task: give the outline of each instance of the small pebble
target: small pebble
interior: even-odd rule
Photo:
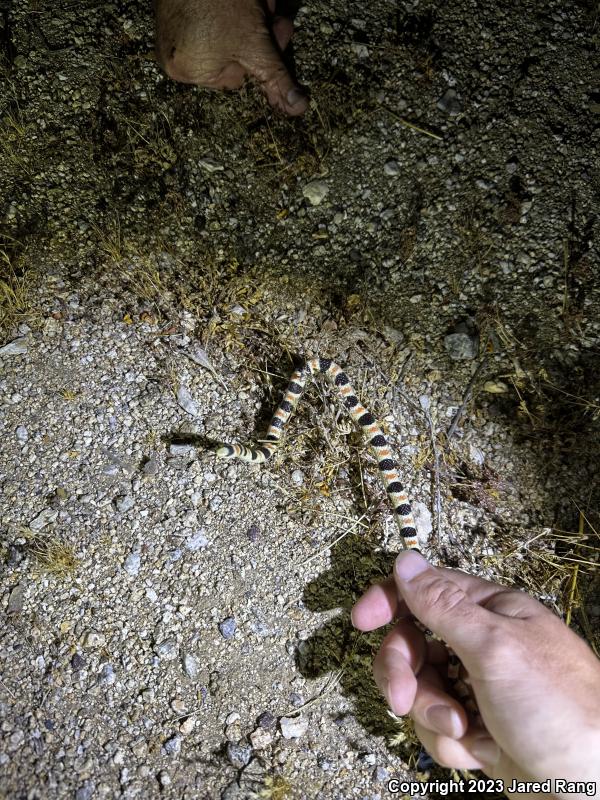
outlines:
[[[180,385],[177,392],[177,401],[179,406],[191,416],[196,417],[199,415],[199,410],[188,389],[184,385]]]
[[[508,385],[502,381],[486,381],[483,386],[483,390],[488,393],[495,394],[502,394],[507,393],[511,390]]]
[[[302,190],[303,195],[312,206],[319,206],[325,198],[329,192],[329,188],[328,184],[320,180],[315,180],[304,186]]]
[[[301,469],[297,469],[292,472],[291,477],[292,482],[297,486],[301,486],[304,482],[304,474]]]
[[[229,617],[219,623],[218,627],[221,634],[225,640],[229,640],[234,636],[236,629],[236,622],[234,617]]]
[[[179,754],[181,750],[181,745],[184,738],[179,734],[177,734],[165,742],[164,747],[165,753],[168,755],[175,755]]]
[[[89,648],[98,648],[104,646],[106,643],[106,638],[103,634],[93,631],[89,631],[84,637],[83,642],[83,646]]]
[[[451,116],[456,116],[462,112],[462,104],[454,88],[449,88],[438,100],[436,106],[441,110],[447,113]]]
[[[226,746],[226,752],[229,762],[237,769],[242,769],[248,764],[252,756],[252,748],[248,746],[240,745],[229,741]]]
[[[214,173],[224,171],[224,166],[215,159],[210,157],[206,157],[199,159],[198,164],[199,167],[209,173]]]
[[[282,717],[280,720],[280,726],[283,737],[287,739],[296,739],[302,737],[308,729],[309,723],[308,719],[300,716],[295,717]]]
[[[27,353],[28,348],[26,339],[25,337],[21,337],[1,347],[0,348],[0,356],[8,356],[21,355]]]
[[[395,177],[399,175],[401,171],[399,163],[395,160],[388,160],[384,165],[384,174],[391,177]]]
[[[174,660],[178,654],[178,647],[175,639],[167,639],[158,644],[154,650],[157,656],[163,660],[167,661]]]
[[[139,573],[141,565],[141,555],[138,553],[131,553],[126,559],[124,565],[124,569],[130,576],[135,576]]]
[[[184,669],[189,678],[193,679],[197,678],[199,671],[199,667],[197,659],[192,655],[186,652],[183,657],[183,663]]]
[[[17,440],[22,443],[26,443],[29,437],[28,431],[25,426],[20,425],[16,428],[15,432]]]
[[[260,750],[265,749],[271,745],[273,740],[272,732],[259,727],[251,733],[249,737],[254,750]]]
[[[134,498],[130,495],[120,495],[115,500],[115,505],[118,511],[122,513],[128,512],[135,504]]]

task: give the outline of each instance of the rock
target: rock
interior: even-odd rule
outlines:
[[[163,641],[156,645],[154,651],[159,658],[166,661],[170,661],[176,659],[178,654],[178,647],[175,639],[171,638]]]
[[[320,180],[315,180],[304,186],[302,190],[303,195],[308,202],[313,206],[319,206],[325,198],[329,192],[329,188],[328,184]]]
[[[85,634],[83,641],[83,646],[87,648],[96,648],[103,647],[106,643],[106,637],[102,634],[94,631],[90,631]]]
[[[172,780],[168,772],[164,770],[161,770],[158,776],[158,780],[161,787],[165,788],[171,786]]]
[[[0,348],[0,356],[8,356],[21,355],[27,353],[28,347],[26,337],[20,337],[5,345]]]
[[[242,769],[248,764],[252,756],[252,747],[237,744],[229,741],[226,746],[226,752],[229,762],[237,769]]]
[[[308,729],[309,724],[308,719],[300,716],[294,717],[282,717],[280,720],[280,726],[283,737],[287,739],[296,739],[302,737]]]
[[[453,360],[464,360],[473,359],[477,357],[479,350],[479,334],[473,322],[468,321],[459,322],[449,334],[444,337],[444,344],[448,353]]]
[[[16,428],[15,432],[17,440],[22,444],[26,443],[29,437],[28,431],[25,426],[20,425]]]
[[[304,474],[301,469],[297,469],[292,472],[291,477],[292,482],[297,486],[303,485],[304,481]]]
[[[194,730],[196,723],[196,717],[190,716],[181,723],[179,730],[184,735],[189,735]]]
[[[124,569],[129,575],[134,576],[138,574],[141,566],[141,555],[138,553],[131,553],[126,559],[124,565]]]
[[[117,509],[120,513],[125,513],[131,509],[135,504],[134,498],[130,495],[120,495],[115,500],[115,505]]]
[[[429,537],[433,530],[431,513],[429,509],[424,503],[417,501],[412,504],[413,515],[417,532],[420,539],[425,540]]]
[[[177,392],[177,401],[179,406],[191,416],[196,417],[199,415],[199,410],[188,389],[184,385],[180,385]]]
[[[256,524],[251,524],[246,533],[247,537],[249,541],[253,542],[257,542],[260,534],[260,530]]]
[[[236,622],[234,617],[229,617],[219,623],[218,627],[220,632],[224,639],[228,640],[234,637],[236,629]]]
[[[384,174],[391,177],[395,177],[399,175],[401,171],[399,163],[395,160],[388,160],[384,165]]]
[[[501,381],[486,381],[483,386],[483,391],[493,394],[501,394],[509,392],[510,390],[509,386],[505,383]]]
[[[167,755],[175,755],[179,754],[181,750],[181,746],[183,738],[180,734],[176,734],[164,743],[164,750]]]
[[[276,717],[269,711],[265,711],[260,715],[258,719],[258,723],[262,728],[266,730],[275,728],[277,721]]]
[[[174,456],[186,456],[193,452],[193,448],[192,445],[186,444],[171,444],[169,447],[169,455]]]
[[[8,614],[19,614],[23,611],[25,587],[23,583],[18,583],[11,591],[9,597],[7,611]]]
[[[265,749],[272,744],[273,737],[271,732],[261,727],[259,727],[250,734],[250,740],[253,750],[260,750]]]
[[[48,508],[41,511],[34,519],[29,522],[29,527],[32,531],[37,532],[41,530],[56,520],[58,515],[58,511]]]
[[[85,667],[85,660],[79,653],[75,652],[71,659],[71,666],[74,671],[79,671]]]
[[[185,653],[183,657],[183,663],[184,669],[187,675],[191,679],[196,679],[198,675],[199,671],[199,667],[197,659],[191,654]]]
[[[114,684],[116,680],[116,675],[113,666],[110,664],[105,664],[102,668],[100,675],[100,681],[103,685],[110,686]]]
[[[456,116],[462,112],[462,104],[455,89],[449,88],[438,100],[436,104],[437,108],[445,112],[451,116]]]
[[[210,174],[218,172],[224,171],[224,166],[215,159],[211,157],[206,157],[199,159],[198,164],[199,167]]]

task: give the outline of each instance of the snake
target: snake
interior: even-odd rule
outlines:
[[[213,450],[219,459],[236,459],[253,464],[264,464],[273,456],[279,445],[285,427],[297,406],[311,377],[323,376],[337,391],[352,420],[364,435],[370,449],[376,459],[379,474],[391,505],[404,550],[419,550],[418,539],[411,503],[398,471],[398,466],[381,425],[360,401],[345,371],[333,360],[319,357],[308,360],[294,371],[283,397],[275,411],[264,439],[253,445],[222,443]],[[461,677],[461,662],[452,649],[446,644],[448,655],[448,678],[454,691],[470,713],[477,715],[478,709],[469,686]]]

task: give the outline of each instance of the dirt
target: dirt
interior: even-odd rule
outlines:
[[[276,115],[252,85],[228,95],[175,84],[154,63],[151,8],[142,3],[32,3],[0,4],[0,313],[3,344],[19,343],[0,353],[0,549],[2,577],[0,793],[7,798],[381,798],[391,777],[450,777],[430,763],[409,729],[390,718],[371,678],[370,664],[383,633],[359,636],[349,624],[350,605],[369,584],[387,574],[401,545],[365,442],[344,427],[337,400],[325,384],[311,386],[272,465],[260,468],[214,460],[215,443],[259,439],[296,363],[311,355],[329,356],[344,364],[365,404],[382,420],[417,508],[422,549],[435,561],[527,589],[563,617],[598,650],[598,464],[600,411],[598,242],[600,103],[598,79],[599,10],[593,2],[532,2],[518,12],[499,4],[305,2],[297,15],[293,57],[298,76],[311,92],[310,111],[298,121]]]

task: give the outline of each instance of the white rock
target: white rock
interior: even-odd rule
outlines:
[[[297,739],[304,735],[308,729],[309,723],[308,719],[299,716],[297,717],[282,717],[280,720],[281,731],[284,738],[289,739]]]
[[[217,172],[224,171],[224,166],[215,159],[210,157],[205,157],[198,160],[198,165],[208,173],[213,173]]]
[[[125,571],[130,575],[134,576],[138,574],[140,569],[141,563],[141,557],[139,553],[131,553],[125,561],[124,566]]]
[[[0,348],[0,355],[10,356],[17,355],[21,355],[26,353],[28,349],[27,341],[25,337],[20,337],[5,345]]]
[[[199,410],[188,389],[183,384],[178,388],[177,395],[177,401],[180,407],[190,415],[195,417],[199,415]]]
[[[428,508],[424,503],[418,501],[413,503],[413,515],[418,535],[420,539],[427,539],[432,532],[433,528],[432,523],[432,515]]]
[[[312,206],[319,206],[329,192],[329,188],[328,184],[320,180],[315,180],[304,186],[302,190],[303,195]]]

